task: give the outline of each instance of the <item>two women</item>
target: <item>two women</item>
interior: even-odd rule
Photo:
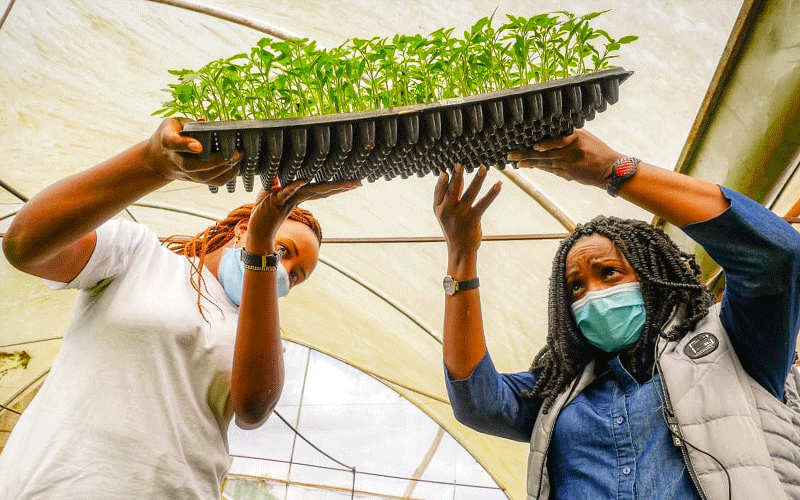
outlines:
[[[243,428],[257,427],[269,416],[280,396],[284,377],[277,299],[310,276],[316,264],[322,233],[311,213],[295,207],[302,201],[351,189],[356,184],[346,182],[312,186],[299,181],[273,192],[260,192],[254,204],[236,208],[223,220],[192,238],[169,238],[167,249],[146,226],[111,218],[143,195],[179,179],[220,186],[238,174],[240,153],[229,162],[214,154],[207,163],[197,160],[202,147],[196,140],[180,135],[181,123],[166,119],[151,138],[94,167],[52,185],[30,200],[14,219],[2,242],[9,263],[23,271],[45,279],[52,287],[81,289],[62,347],[43,386],[15,426],[0,457],[0,498],[86,498],[109,499],[152,498],[220,498],[220,483],[229,467],[226,433],[232,417]]]
[[[656,167],[618,153],[584,130],[570,136],[543,142],[535,150],[512,155],[521,167],[539,168],[573,181],[604,188],[680,227],[726,270],[726,290],[719,305],[699,279],[700,271],[692,256],[680,251],[664,233],[642,222],[601,216],[581,226],[558,247],[550,276],[548,339],[526,373],[498,374],[486,349],[479,288],[475,287],[481,216],[500,191],[499,183],[478,199],[485,172],[481,169],[464,191],[463,168],[441,176],[434,195],[434,208],[448,243],[448,280],[467,284],[461,291],[449,291],[445,301],[443,354],[449,395],[457,419],[476,430],[530,443],[528,490],[529,499],[620,498],[675,499],[800,498],[800,402],[794,377],[787,377],[794,355],[800,319],[800,235],[774,214],[734,191]]]

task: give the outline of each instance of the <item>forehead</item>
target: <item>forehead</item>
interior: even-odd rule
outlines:
[[[285,237],[290,237],[293,239],[301,240],[304,244],[308,243],[318,247],[319,245],[316,235],[312,229],[304,223],[290,219],[286,219],[280,227],[279,234]]]
[[[567,267],[576,264],[579,260],[594,259],[602,257],[614,258],[626,260],[616,245],[608,238],[600,234],[594,233],[580,238],[575,242],[569,251],[566,258],[566,263]]]
[[[299,255],[305,261],[309,271],[313,268],[317,261],[320,247],[319,242],[313,230],[305,224],[296,220],[287,219],[281,226],[277,235],[278,239],[291,240],[296,248]]]

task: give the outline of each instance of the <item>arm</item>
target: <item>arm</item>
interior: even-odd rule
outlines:
[[[69,282],[83,269],[94,249],[96,238],[95,229],[137,199],[165,185],[173,179],[183,179],[218,185],[223,184],[236,175],[238,158],[225,163],[215,154],[209,162],[200,163],[191,153],[198,153],[203,147],[196,140],[178,135],[182,126],[177,120],[165,120],[149,140],[144,141],[94,167],[57,182],[44,190],[27,202],[13,220],[3,240],[3,250],[10,263],[21,271],[53,281]]]
[[[747,373],[779,399],[783,401],[785,380],[794,355],[800,321],[800,234],[777,216],[759,204],[736,192],[722,188],[731,203],[730,208],[717,218],[683,227],[684,232],[700,244],[725,272],[726,286],[721,305],[720,319],[727,332],[739,359]]]
[[[482,319],[479,289],[470,289],[445,297],[443,344],[443,354],[448,392],[455,416],[462,423],[478,431],[521,441],[528,441],[539,406],[521,398],[521,393],[533,387],[533,374],[526,372],[512,375],[498,374],[487,352]],[[451,180],[447,174],[440,175],[434,195],[434,210],[444,233],[448,250],[448,274],[456,280],[467,280],[477,276],[477,253],[482,237],[480,217],[500,192],[501,183],[497,183],[479,200],[475,202],[487,173],[485,167],[481,168],[463,194],[463,165],[455,168]]]
[[[265,422],[276,406],[281,394],[284,382],[283,348],[281,344],[276,272],[245,270],[234,352],[231,383],[231,399],[238,426],[244,429],[255,429]],[[268,193],[262,190],[257,197],[247,228],[245,248],[248,253],[266,255],[275,251],[275,240],[278,229],[295,207],[302,201],[321,198],[359,186],[360,182],[343,182],[307,185],[304,179],[292,183],[282,189]]]
[[[704,248],[726,272],[727,284],[720,317],[741,362],[749,374],[780,399],[800,324],[800,284],[798,278],[800,263],[800,237],[789,225],[760,205],[735,192],[724,190],[713,184],[640,162],[636,174],[623,184],[619,192],[620,196],[680,227]],[[545,141],[538,145],[537,150],[513,154],[510,159],[519,159],[521,167],[537,167],[567,179],[604,188],[610,176],[613,162],[625,156],[614,151],[586,131],[579,130],[571,136]]]
[[[484,197],[472,206],[486,176],[486,169],[482,166],[462,197],[463,177],[463,165],[457,165],[449,183],[447,174],[442,174],[436,186],[434,197],[434,210],[443,230],[448,250],[448,274],[456,280],[467,280],[477,277],[477,254],[482,235],[480,219],[484,211],[499,193],[501,184],[496,183]],[[458,379],[466,379],[486,353],[479,289],[460,291],[454,295],[445,297],[443,344],[444,363],[451,375]]]
[[[488,352],[480,361],[468,378],[461,380],[454,380],[445,372],[446,384],[454,415],[459,422],[479,432],[523,442],[530,441],[534,424],[542,403],[540,399],[522,397],[523,392],[529,391],[535,386],[535,375],[529,371],[510,374],[501,374],[497,372]]]
[[[636,174],[622,185],[618,195],[679,227],[713,218],[727,209],[729,203],[717,185],[642,162],[638,165]],[[538,168],[571,180],[605,189],[611,175],[613,162],[626,156],[615,151],[587,131],[579,129],[570,136],[547,140],[536,145],[536,150],[516,153],[509,156],[509,160],[519,160],[519,166]]]

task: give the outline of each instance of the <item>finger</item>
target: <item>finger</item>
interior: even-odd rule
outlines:
[[[566,169],[561,168],[554,166],[537,166],[533,168],[535,168],[558,176],[567,180],[572,180],[575,178],[570,171]]]
[[[286,206],[289,201],[298,190],[309,182],[308,180],[304,179],[299,179],[292,182],[278,191],[277,192],[273,192],[275,201],[278,206]]]
[[[197,156],[183,153],[178,153],[173,156],[173,160],[180,170],[193,179],[200,179],[209,177],[211,171],[214,171],[220,168],[228,168],[237,167],[243,156],[241,152],[237,150],[231,160],[225,160],[220,154],[216,153],[210,157],[208,161],[200,161]]]
[[[471,205],[479,193],[487,174],[487,169],[485,166],[481,166],[473,179],[461,198],[461,202],[466,204]]]
[[[539,142],[534,145],[534,149],[538,151],[547,151],[555,149],[565,148],[577,140],[579,136],[577,131],[567,136],[558,137],[544,140]]]
[[[463,178],[464,166],[461,164],[457,164],[454,169],[450,182],[446,191],[445,201],[450,201],[454,203],[458,200],[462,190],[463,184]]]
[[[313,200],[326,198],[330,196],[348,191],[354,189],[359,186],[341,186],[343,187],[327,188],[323,191],[315,190],[304,190],[302,189],[297,192],[290,198],[289,203],[296,205],[308,200]]]
[[[478,217],[481,217],[490,204],[494,201],[499,194],[501,190],[502,185],[502,181],[497,181],[489,190],[474,206],[474,210]]]
[[[220,164],[202,165],[202,168],[195,169],[196,166],[191,162],[179,162],[179,167],[182,173],[181,179],[204,183],[210,183],[216,178],[227,175],[231,171],[234,175],[239,173],[240,168],[236,163],[226,162]]]
[[[556,168],[557,164],[552,159],[548,158],[529,158],[518,161],[518,168]]]
[[[307,195],[304,194],[302,199],[297,202],[298,204],[303,201],[312,200],[323,199],[331,196],[353,190],[356,186],[353,187],[346,187],[319,193],[317,192],[311,192]]]
[[[434,208],[442,203],[448,186],[449,176],[447,172],[442,172],[439,177],[436,184],[434,192]]]
[[[575,161],[577,155],[573,149],[556,148],[545,151],[527,150],[510,153],[506,158],[510,161],[515,161],[520,162],[518,166],[522,166],[522,162],[528,161],[547,160],[559,160],[563,162],[570,162]]]
[[[231,180],[235,179],[239,172],[238,166],[223,165],[219,167],[216,170],[204,172],[205,175],[201,178],[194,179],[195,181],[210,185],[222,186]]]
[[[266,190],[262,187],[257,194],[255,199],[254,204],[257,205],[263,201],[269,194]]]
[[[330,195],[351,190],[362,186],[361,180],[346,180],[342,181],[317,183],[306,184],[297,191],[293,197],[302,201],[310,199],[316,199],[326,197]]]
[[[353,180],[347,180],[332,182],[315,183],[306,185],[303,189],[312,191],[316,193],[333,192],[339,190],[347,190],[363,186],[360,180],[355,179]]]
[[[176,119],[168,119],[162,124],[161,143],[165,149],[177,152],[190,153],[199,153],[203,150],[202,145],[197,139],[179,134],[183,129],[183,123]]]
[[[318,188],[314,190],[310,191],[310,196],[306,199],[310,200],[326,198],[333,195],[345,192],[350,191],[357,188],[362,186],[361,181],[337,186],[331,186],[324,188],[326,189],[320,192]]]

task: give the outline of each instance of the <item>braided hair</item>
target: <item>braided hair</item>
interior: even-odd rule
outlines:
[[[566,282],[566,256],[579,238],[593,234],[599,234],[611,240],[638,274],[646,312],[646,321],[639,339],[629,351],[624,354],[627,368],[640,383],[650,377],[654,360],[654,346],[658,336],[671,340],[678,340],[687,334],[707,313],[715,298],[706,286],[700,282],[701,271],[693,255],[682,252],[662,230],[642,221],[600,216],[587,223],[579,225],[573,233],[562,241],[554,258],[549,288],[548,329],[546,344],[534,359],[530,370],[538,375],[533,390],[524,393],[528,397],[538,396],[544,400],[543,411],[547,412],[552,406],[556,397],[580,374],[589,362],[605,353],[588,343],[577,325],[571,310],[571,297]],[[682,309],[681,318],[672,331],[664,332],[663,327],[679,305]]]
[[[168,249],[179,255],[184,255],[189,259],[191,266],[190,280],[193,287],[198,293],[197,304],[202,316],[201,299],[203,295],[201,288],[205,288],[201,272],[207,254],[213,252],[226,245],[235,235],[235,228],[242,220],[249,220],[254,204],[246,204],[232,210],[226,217],[192,237],[174,235],[165,239],[163,243]],[[287,219],[303,223],[313,231],[319,243],[322,243],[322,232],[320,224],[310,211],[297,207],[290,212]]]

